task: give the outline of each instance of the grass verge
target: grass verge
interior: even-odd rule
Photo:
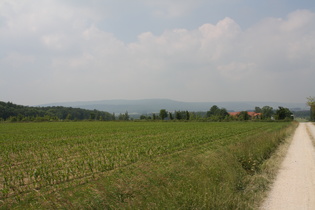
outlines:
[[[246,189],[246,193],[244,193],[249,195],[249,199],[250,209],[259,209],[263,202],[266,198],[275,180],[281,165],[281,164],[286,156],[289,147],[293,139],[293,134],[298,125],[298,122],[293,122],[290,126],[276,134],[274,139],[279,139],[278,144],[270,154],[270,157],[263,161],[259,168],[259,172],[250,177],[248,181],[250,183]]]

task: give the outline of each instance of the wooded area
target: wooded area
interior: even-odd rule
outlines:
[[[30,122],[34,121],[38,122],[43,121],[66,121],[89,120],[109,121],[116,120],[124,121],[133,120],[134,118],[128,114],[128,111],[119,114],[115,117],[115,113],[111,113],[104,111],[81,109],[83,108],[76,108],[59,106],[37,107],[18,105],[11,102],[0,102],[0,121],[15,122]],[[288,108],[280,107],[276,110],[269,106],[259,107],[255,107],[255,109],[251,111],[243,111],[235,113],[228,112],[225,108],[220,108],[214,104],[207,112],[194,112],[186,110],[184,111],[177,110],[173,111],[168,111],[165,109],[161,109],[159,113],[152,113],[144,114],[134,119],[147,120],[176,120],[185,121],[190,120],[213,121],[215,122],[220,121],[229,121],[260,120],[291,120],[295,117],[302,117],[309,116],[309,112],[307,113],[291,112]],[[252,117],[251,112],[256,115]]]
[[[109,114],[111,113],[95,110],[87,110],[79,108],[65,107],[60,106],[52,107],[32,107],[20,105],[13,104],[12,102],[0,102],[0,119],[2,120],[14,122],[19,121],[48,121],[71,120],[103,120],[105,121],[114,120],[115,118],[114,114]]]

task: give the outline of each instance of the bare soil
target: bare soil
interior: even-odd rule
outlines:
[[[278,174],[274,184],[267,198],[261,207],[264,210],[291,210],[315,210],[315,151],[313,143],[315,136],[315,126],[311,123],[300,123],[296,130],[291,144],[288,150],[288,152],[280,168],[279,174]]]

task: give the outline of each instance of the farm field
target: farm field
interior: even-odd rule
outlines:
[[[290,132],[289,127],[294,128],[293,123],[283,122],[225,122],[215,123],[193,122],[61,122],[56,123],[0,123],[0,208],[85,208],[108,209],[122,209],[126,208],[155,209],[167,208],[172,209],[185,208],[208,209],[221,207],[221,209],[240,208],[250,208],[256,203],[249,189],[251,185],[251,179],[262,171],[264,162]],[[263,185],[259,185],[257,190],[265,190],[259,188]]]

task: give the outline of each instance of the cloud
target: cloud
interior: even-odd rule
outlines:
[[[153,15],[157,17],[164,18],[177,18],[188,15],[189,13],[200,6],[202,2],[202,0],[185,0],[187,1],[175,0],[171,1],[165,0],[156,1],[152,0],[146,1],[148,0],[144,1],[142,1],[151,7],[153,8]]]
[[[9,94],[0,91],[1,95],[18,102],[23,99],[24,103],[33,104],[60,101],[109,99],[114,98],[170,98],[186,101],[266,100],[276,100],[296,101],[306,98],[302,93],[312,95],[314,91],[313,83],[315,62],[313,58],[315,54],[315,14],[307,10],[297,10],[283,19],[275,18],[266,18],[244,31],[232,18],[226,17],[215,24],[206,23],[194,29],[180,28],[166,30],[160,35],[149,31],[139,34],[137,41],[127,44],[108,31],[104,31],[97,23],[103,17],[91,7],[75,6],[55,1],[46,0],[36,4],[11,1],[2,2],[0,8],[0,45],[0,68],[1,78],[0,89],[11,90]],[[157,11],[161,10],[166,17],[178,17],[191,11],[192,0],[186,3],[161,1],[157,2],[150,1],[149,4]],[[298,79],[302,85],[292,87],[291,83]],[[177,7],[181,3],[183,7]]]

